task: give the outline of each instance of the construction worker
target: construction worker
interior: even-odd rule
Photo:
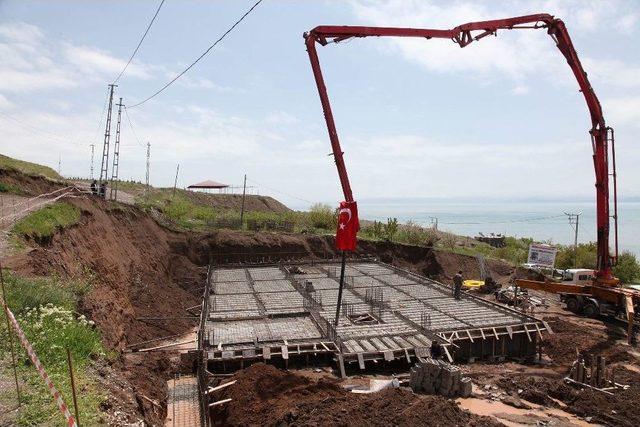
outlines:
[[[434,340],[431,345],[430,352],[431,358],[436,360],[442,358],[443,354],[443,348],[440,343],[436,340]]]
[[[107,186],[106,182],[101,182],[100,185],[99,189],[100,197],[107,199],[106,198],[106,186]]]
[[[94,179],[91,184],[90,186],[92,195],[94,195],[94,196],[98,194],[97,181]]]
[[[458,271],[458,272],[453,278],[454,287],[453,290],[453,294],[454,298],[458,300],[461,299],[461,288],[462,290],[464,279],[463,281],[462,271]]]

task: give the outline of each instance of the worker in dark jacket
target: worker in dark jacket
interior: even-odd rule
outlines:
[[[453,291],[454,298],[459,300],[461,297],[461,291],[463,284],[463,280],[462,271],[459,271],[453,278],[454,287]]]
[[[94,179],[91,184],[90,186],[92,195],[94,195],[94,196],[98,194],[97,181]]]

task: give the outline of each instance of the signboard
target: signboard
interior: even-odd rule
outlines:
[[[555,260],[557,252],[556,248],[552,246],[544,244],[532,243],[529,249],[528,259],[528,263],[533,264],[541,266],[553,268],[555,264]]]

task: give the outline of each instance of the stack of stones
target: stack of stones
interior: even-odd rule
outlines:
[[[413,391],[417,393],[435,394],[447,397],[470,397],[472,390],[472,383],[470,378],[462,377],[461,372],[459,368],[443,361],[430,358],[426,358],[425,361],[417,364],[411,369],[410,376],[410,385]]]

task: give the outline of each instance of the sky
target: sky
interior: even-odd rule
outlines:
[[[176,168],[180,163],[179,187],[207,179],[240,186],[245,173],[251,186],[294,207],[320,201],[335,204],[343,198],[333,161],[321,106],[301,34],[318,25],[356,25],[449,28],[466,22],[546,12],[563,19],[602,105],[608,125],[615,127],[620,197],[640,197],[640,57],[636,41],[640,32],[640,2],[623,0],[493,1],[362,0],[336,1],[265,0],[239,26],[186,75],[153,100],[128,110],[133,127],[122,114],[120,178],[145,181],[145,143],[151,142],[151,184],[158,186],[172,186]],[[355,199],[407,197],[442,198],[515,198],[592,199],[594,194],[588,110],[567,64],[544,30],[504,31],[461,49],[449,40],[360,38],[318,48]],[[48,165],[68,176],[89,176],[92,142],[95,146],[94,173],[99,174],[104,128],[103,113],[108,85],[124,67],[160,1],[0,1],[0,153]],[[255,1],[166,1],[136,57],[118,83],[115,98],[130,106],[148,97],[195,59],[251,6]]]

